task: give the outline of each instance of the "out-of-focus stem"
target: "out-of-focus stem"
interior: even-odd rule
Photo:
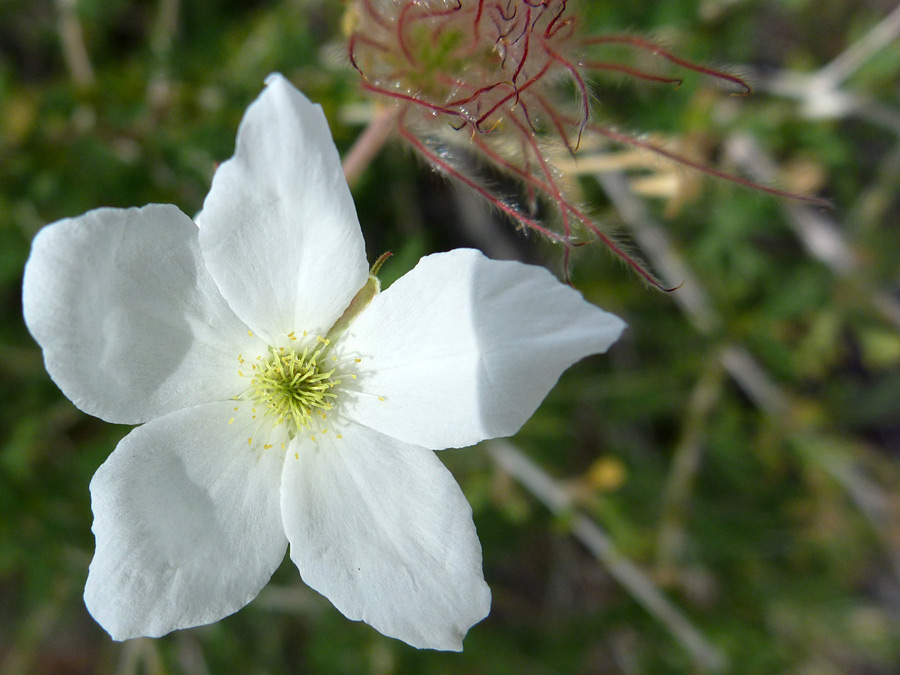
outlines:
[[[513,477],[555,514],[569,514],[570,530],[573,536],[580,541],[622,586],[650,613],[662,623],[691,654],[698,669],[702,671],[722,671],[727,665],[723,654],[706,640],[684,615],[633,562],[616,550],[608,535],[591,519],[582,513],[572,512],[572,499],[551,477],[508,441],[496,440],[486,444],[487,451],[496,464]]]
[[[805,205],[782,203],[782,208],[788,221],[799,239],[809,254],[827,266],[835,276],[850,280],[872,307],[900,331],[900,303],[888,293],[870,288],[860,274],[861,265],[845,239],[840,226],[831,217]],[[729,156],[756,178],[770,180],[775,177],[777,170],[775,163],[749,136],[733,136],[726,144],[726,151]]]
[[[152,109],[159,110],[163,109],[170,104],[172,94],[169,68],[174,42],[175,34],[177,30],[180,10],[180,0],[160,0],[159,5],[150,40],[151,49],[155,58],[156,64],[154,71],[148,82],[147,91],[148,101]]]
[[[352,187],[374,158],[391,134],[395,126],[400,110],[399,106],[377,107],[375,115],[367,127],[357,139],[343,160],[342,164],[346,180]]]
[[[0,659],[0,672],[10,675],[24,675],[35,672],[35,664],[42,647],[49,642],[56,629],[63,612],[61,602],[56,598],[66,598],[68,591],[63,582],[55,582],[53,589],[52,600],[35,608],[18,620],[12,635],[7,635],[7,648]]]
[[[900,134],[900,114],[896,109],[856,92],[840,87],[875,54],[891,45],[900,37],[900,5],[884,19],[830,62],[815,72],[807,73],[787,70],[774,73],[757,73],[754,78],[758,87],[770,93],[797,100],[800,104],[801,113],[812,118],[839,118],[855,116]]]
[[[898,536],[896,499],[893,494],[887,493],[863,471],[854,455],[855,448],[865,449],[858,441],[825,434],[807,434],[793,439],[794,447],[807,458],[810,463],[819,467],[845,489],[850,498],[878,532],[882,540],[884,551],[893,569],[895,576],[900,580],[900,536]]]
[[[829,88],[835,88],[839,86],[875,54],[892,43],[900,37],[900,5],[862,37],[816,73],[815,77]]]
[[[189,631],[183,631],[177,634],[177,659],[185,675],[211,675],[211,672],[204,656],[202,644],[195,634]]]
[[[151,48],[158,58],[165,59],[169,56],[177,29],[180,10],[180,0],[160,0],[151,40]]]
[[[158,646],[152,639],[144,637],[126,641],[122,644],[119,663],[116,670],[116,675],[136,675],[141,672],[151,675],[165,675],[165,669]]]
[[[93,85],[95,78],[85,44],[83,30],[76,11],[76,0],[56,0],[56,7],[58,15],[57,26],[64,60],[72,78],[76,85],[86,87]]]
[[[672,245],[663,229],[653,225],[642,201],[632,193],[624,176],[618,173],[596,173],[596,178],[630,229],[639,245],[667,285],[679,288],[671,296],[681,307],[700,333],[707,335],[713,333],[721,325],[721,319],[712,308],[704,288]]]
[[[622,174],[597,174],[597,179],[629,227],[642,250],[661,272],[664,281],[675,283],[673,274],[678,274],[684,283],[681,289],[672,295],[698,331],[710,337],[711,327],[721,325],[722,321],[709,302],[703,288],[671,243],[663,230],[649,215],[642,201],[632,193]],[[792,424],[791,417],[794,403],[788,393],[780,387],[763,367],[744,346],[727,342],[719,352],[719,358],[725,369],[743,391],[761,410],[787,424]],[[888,499],[879,485],[872,481],[863,481],[859,463],[849,460],[846,466],[831,462],[820,462],[816,464],[843,488],[869,522],[888,554],[893,556],[894,548],[893,541],[882,520],[875,517],[876,512],[871,505],[886,503]],[[895,565],[895,572],[900,573],[900,566]],[[686,290],[690,293],[687,298],[682,297]]]
[[[699,469],[703,452],[704,430],[709,416],[722,393],[723,369],[719,360],[713,360],[704,370],[691,395],[686,413],[686,418],[680,440],[675,450],[671,469],[663,495],[661,511],[662,515],[657,540],[657,563],[660,571],[669,576],[673,574],[682,556],[685,539],[685,527],[696,474]]]

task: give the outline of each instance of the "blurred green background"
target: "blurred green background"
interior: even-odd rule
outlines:
[[[230,156],[239,119],[270,71],[280,70],[326,111],[338,146],[345,153],[372,112],[342,54],[342,2],[315,0],[0,0],[0,600],[0,674],[44,673],[443,673],[703,673],[707,666],[610,574],[610,560],[625,560],[726,658],[725,673],[900,673],[900,198],[900,56],[896,2],[875,0],[608,0],[580,5],[596,33],[626,31],[658,38],[682,56],[754,76],[755,96],[736,98],[693,76],[678,89],[612,77],[595,81],[597,120],[624,132],[663,134],[705,162],[747,175],[764,169],[738,152],[749,147],[774,161],[776,185],[826,195],[836,206],[828,214],[676,168],[633,170],[631,188],[615,174],[581,179],[600,221],[629,234],[662,273],[660,257],[685,265],[672,277],[683,289],[668,295],[649,290],[604,251],[587,246],[576,255],[573,283],[592,301],[624,317],[631,327],[613,351],[571,367],[536,415],[511,442],[564,488],[572,506],[555,515],[482,447],[442,453],[472,502],[494,600],[491,615],[470,631],[463,654],[420,652],[343,618],[326,600],[305,588],[288,560],[252,605],[217,624],[152,640],[113,643],[88,615],[80,598],[93,548],[88,482],[125,431],[77,412],[50,381],[21,319],[21,275],[31,239],[41,225],[97,207],[173,203],[190,215],[200,208],[216,164]],[[562,251],[515,232],[431,171],[398,143],[390,143],[353,189],[371,258],[392,249],[383,277],[395,279],[426,253],[468,244],[560,268]],[[587,521],[606,533],[617,553],[598,560],[580,541],[576,525]],[[828,91],[807,78],[854,45],[858,53]]]

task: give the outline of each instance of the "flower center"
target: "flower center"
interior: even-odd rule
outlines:
[[[269,357],[258,362],[251,384],[252,396],[255,400],[266,405],[270,414],[276,417],[276,424],[280,424],[286,420],[293,425],[293,432],[310,426],[312,415],[317,411],[331,410],[337,395],[332,390],[341,381],[331,378],[336,369],[324,370],[323,365],[323,352],[329,343],[323,340],[322,346],[312,351],[308,347],[299,352],[284,348],[270,347]]]

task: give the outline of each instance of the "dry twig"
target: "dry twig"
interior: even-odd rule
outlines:
[[[514,478],[555,514],[565,514],[570,516],[570,530],[573,536],[585,546],[608,571],[646,610],[663,624],[691,655],[697,667],[705,671],[722,671],[727,665],[726,659],[720,650],[709,643],[684,615],[633,562],[618,552],[609,537],[592,519],[581,513],[574,511],[571,497],[545,472],[508,441],[496,440],[486,443],[487,452],[496,464]]]

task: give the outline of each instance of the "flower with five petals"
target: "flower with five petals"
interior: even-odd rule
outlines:
[[[283,78],[275,74],[241,121],[235,155],[217,169],[202,211],[194,221],[172,205],[151,205],[136,209],[100,209],[49,225],[37,235],[26,267],[23,294],[26,324],[43,350],[47,371],[65,394],[83,411],[111,422],[139,425],[125,437],[90,481],[96,548],[84,592],[87,609],[115,640],[155,635],[219,620],[252,601],[282,561],[287,548],[305,583],[327,597],[343,614],[417,647],[460,650],[466,630],[487,615],[491,603],[470,506],[434,451],[516,433],[567,367],[587,355],[605,351],[624,329],[620,319],[587,303],[543,268],[490,260],[470,249],[428,256],[381,294],[370,276],[355,208],[323,113]]]

